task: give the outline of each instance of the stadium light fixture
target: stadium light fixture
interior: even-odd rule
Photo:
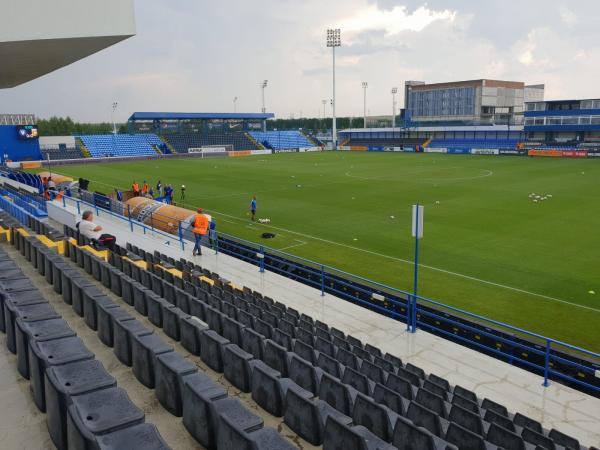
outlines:
[[[264,80],[260,85],[260,86],[262,90],[262,112],[263,114],[266,113],[265,102],[265,88],[266,88],[268,84],[268,80]]]
[[[337,148],[337,133],[336,112],[335,107],[336,103],[335,76],[335,48],[341,46],[341,31],[338,27],[337,29],[328,29],[327,32],[326,43],[328,48],[332,48],[332,60],[333,62],[332,66],[333,70],[333,81],[332,110],[332,146],[335,151]]]
[[[116,128],[116,124],[114,116],[115,114],[115,110],[116,110],[118,106],[118,102],[113,102],[112,105],[111,120],[113,124],[113,134],[117,135],[116,134],[117,132]]]
[[[396,107],[396,95],[398,91],[398,87],[394,87],[391,89],[392,97],[392,134],[394,131],[395,127]]]
[[[364,127],[365,128],[367,128],[367,99],[366,94],[368,86],[368,82],[362,82],[363,94],[363,103],[364,101],[363,107]]]

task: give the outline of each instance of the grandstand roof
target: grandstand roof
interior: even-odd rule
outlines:
[[[135,112],[130,116],[129,121],[144,120],[266,120],[274,117],[274,113],[193,113],[171,112]]]

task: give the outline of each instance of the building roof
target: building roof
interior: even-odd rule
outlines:
[[[410,85],[409,88],[414,91],[423,90],[437,89],[459,87],[476,87],[480,86],[491,87],[500,87],[518,89],[522,89],[526,86],[524,82],[483,79],[477,79],[475,80],[471,80],[448,82]]]
[[[129,121],[166,120],[266,120],[274,117],[274,113],[196,113],[174,112],[135,112],[130,116]]]

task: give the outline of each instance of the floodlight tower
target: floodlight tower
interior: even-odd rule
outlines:
[[[268,80],[264,80],[260,85],[260,86],[262,90],[262,112],[263,114],[266,113],[265,102],[265,88],[266,88],[268,84]]]
[[[323,118],[325,121],[326,115],[326,108],[327,100],[325,99],[322,100],[323,110]]]
[[[114,116],[115,114],[115,110],[116,110],[118,106],[118,102],[113,102],[112,105],[111,120],[113,123],[113,134],[116,134],[117,133],[115,120]]]
[[[235,114],[237,110],[236,107],[237,102],[238,98],[236,95],[233,99],[233,110]]]
[[[362,82],[363,94],[363,108],[364,128],[367,128],[367,105],[366,94],[368,86],[368,82]]]
[[[337,150],[337,135],[336,112],[335,107],[336,103],[335,99],[336,94],[335,85],[335,48],[341,46],[341,31],[338,27],[338,29],[327,29],[327,47],[332,48],[333,74],[333,80],[332,111],[332,119],[333,124],[332,131],[332,144],[333,150]]]
[[[392,95],[392,132],[394,132],[395,125],[396,107],[396,95],[398,91],[398,87],[393,87],[391,91]]]

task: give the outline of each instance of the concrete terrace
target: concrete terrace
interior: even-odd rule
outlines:
[[[132,232],[127,222],[101,211],[95,221],[117,237],[118,244],[124,246],[129,243],[149,251],[157,250],[175,258],[184,258],[191,260],[240,286],[244,285],[339,329],[379,348],[384,352],[392,353],[430,373],[446,378],[452,384],[458,384],[473,391],[481,398],[486,397],[505,406],[513,413],[519,412],[541,422],[545,428],[556,428],[579,439],[582,445],[597,447],[600,443],[600,400],[555,382],[545,389],[542,385],[543,379],[536,375],[428,333],[419,329],[416,334],[407,333],[403,324],[359,307],[332,295],[321,296],[320,291],[270,272],[260,273],[257,267],[224,254],[215,255],[214,251],[205,248],[202,256],[194,258],[191,254],[193,245],[186,245],[185,252],[174,242],[167,246],[164,237],[136,228]],[[54,203],[49,209],[50,215],[63,223],[72,224],[77,214],[76,205]]]

